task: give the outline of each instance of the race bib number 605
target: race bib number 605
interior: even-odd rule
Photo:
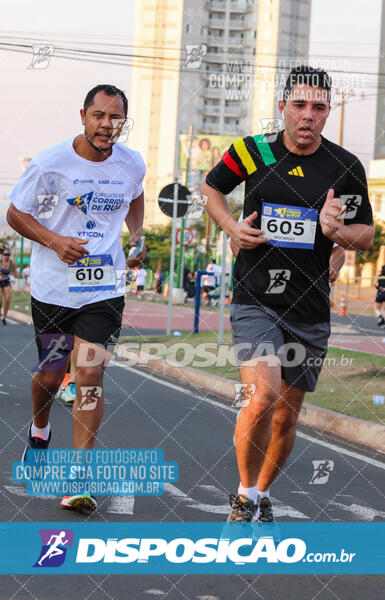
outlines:
[[[313,249],[314,245],[318,214],[318,210],[310,208],[267,203],[263,202],[262,207],[261,228],[270,241],[266,243],[271,245],[292,248]]]
[[[73,265],[69,266],[69,292],[110,290],[115,289],[115,276],[112,258],[110,254],[104,255],[95,255],[87,256],[79,260]]]

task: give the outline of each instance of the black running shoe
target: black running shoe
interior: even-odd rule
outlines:
[[[381,327],[385,324],[385,322],[384,317],[380,315],[378,318],[377,323],[378,326]]]
[[[51,436],[51,431],[50,431],[48,439],[44,440],[38,437],[32,437],[31,432],[32,422],[29,428],[28,436],[28,440],[22,456],[22,460],[24,463],[27,459],[27,453],[29,449],[48,449]]]
[[[230,494],[230,503],[232,510],[227,520],[229,522],[250,522],[257,521],[259,516],[259,504],[254,503],[251,499],[245,496],[241,495],[235,495]]]
[[[269,498],[265,497],[260,500],[260,514],[258,520],[259,523],[270,523],[274,522],[274,519],[272,509],[272,504]]]
[[[7,325],[7,322],[5,318],[2,318],[2,321],[3,325]]]

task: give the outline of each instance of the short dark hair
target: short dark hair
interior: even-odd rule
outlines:
[[[85,113],[89,107],[93,104],[94,98],[97,93],[101,91],[105,93],[110,96],[120,96],[123,103],[125,116],[127,116],[128,106],[128,101],[126,96],[124,92],[120,89],[113,85],[109,84],[100,84],[90,90],[87,94],[85,99],[83,108]]]
[[[329,102],[331,97],[331,79],[327,72],[323,70],[304,65],[300,65],[292,69],[287,79],[283,93],[283,100],[285,104],[292,89],[295,84],[303,84],[314,87],[318,87],[326,90]]]

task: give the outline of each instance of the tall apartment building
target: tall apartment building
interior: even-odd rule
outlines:
[[[147,166],[145,185],[146,205],[145,226],[160,225],[169,221],[158,208],[157,198],[162,187],[174,180],[175,141],[177,133],[178,96],[180,73],[180,53],[183,17],[183,0],[137,0],[136,6],[134,38],[133,63],[129,103],[129,116],[134,118],[134,124],[128,140],[129,145],[141,153]]]
[[[135,54],[143,58],[135,60],[132,77],[130,110],[135,122],[129,139],[130,145],[142,152],[147,165],[146,190],[147,201],[150,208],[146,216],[146,225],[164,224],[167,220],[157,208],[157,196],[162,186],[173,181],[174,175],[178,173],[179,135],[188,133],[191,125],[195,134],[213,134],[237,136],[261,131],[261,119],[277,118],[277,87],[281,87],[291,65],[290,61],[305,59],[308,52],[311,0],[177,0],[142,0],[137,3],[135,27]],[[201,64],[192,60],[193,48],[202,58]]]
[[[261,119],[268,119],[278,115],[276,92],[292,63],[306,59],[308,52],[311,0],[291,0],[283,2],[276,0],[210,0],[203,2],[196,0],[185,0],[182,48],[189,44],[203,44],[208,47],[199,71],[186,68],[181,71],[179,94],[178,130],[186,132],[191,123],[195,132],[228,135],[241,135],[247,132],[259,132]]]

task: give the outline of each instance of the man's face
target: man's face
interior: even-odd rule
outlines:
[[[110,96],[100,90],[94,97],[93,105],[89,106],[85,114],[82,108],[81,113],[82,123],[85,128],[84,133],[91,145],[101,151],[109,151],[118,138],[121,133],[122,128],[126,119],[123,102],[119,95]]]
[[[283,101],[279,101],[279,107],[285,118],[285,129],[295,145],[303,149],[309,148],[318,143],[320,136],[325,124],[330,111],[330,104],[328,97],[327,90],[318,87],[314,87],[303,84],[299,85],[294,85],[285,105]]]

